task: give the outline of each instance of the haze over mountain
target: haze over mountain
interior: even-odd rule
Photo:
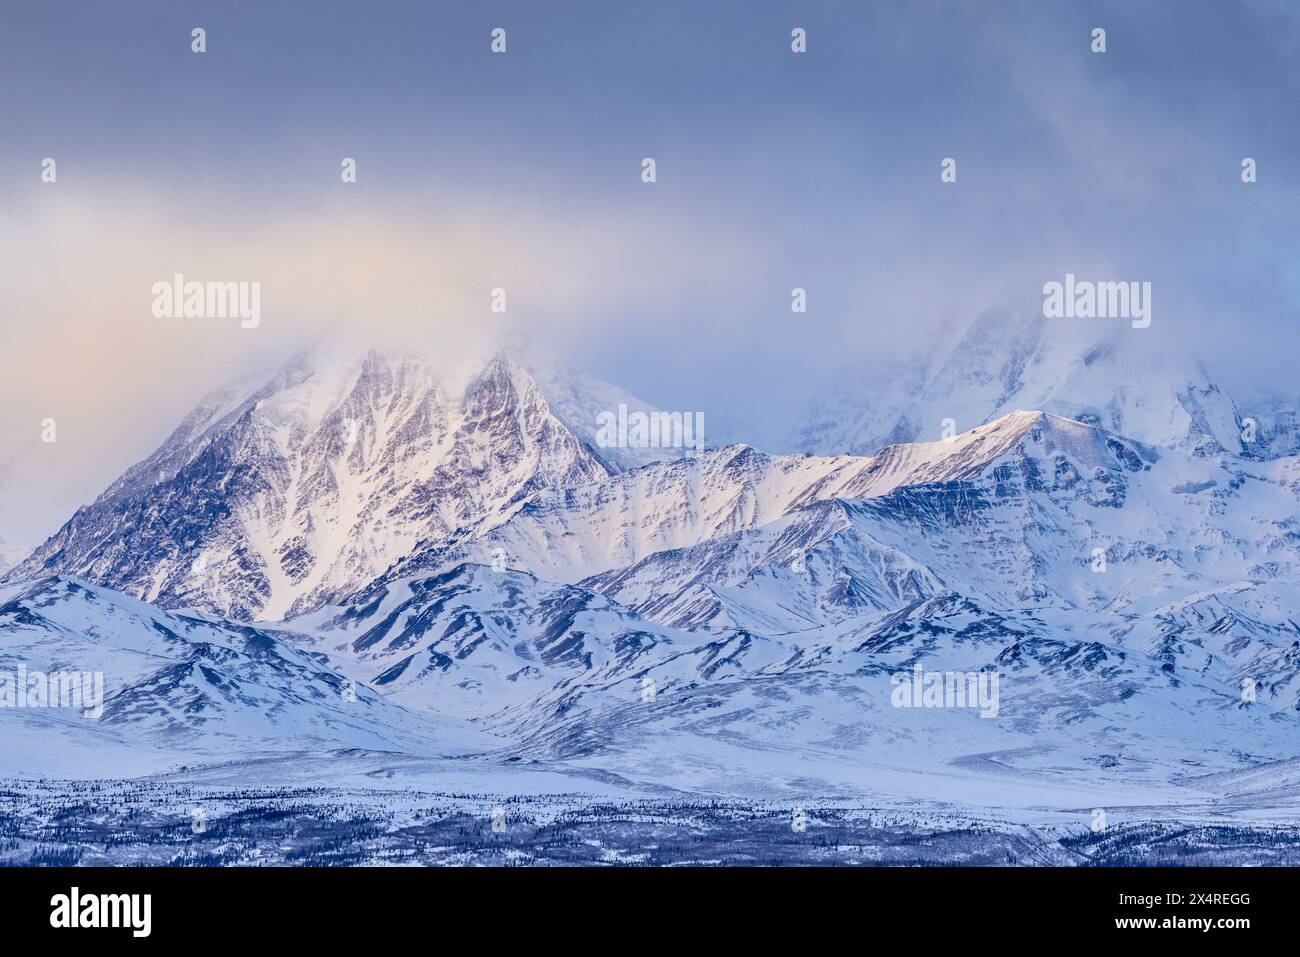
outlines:
[[[1166,341],[1154,342],[1120,322],[1074,323],[1031,315],[1027,317],[990,312],[973,321],[959,336],[933,338],[915,351],[895,354],[875,367],[856,366],[831,379],[805,410],[786,443],[796,448],[825,453],[869,454],[888,444],[938,438],[949,420],[960,431],[1020,409],[1044,410],[1086,422],[1153,445],[1270,458],[1300,453],[1300,394],[1259,383],[1246,394],[1235,395],[1184,348]],[[1253,422],[1247,441],[1242,438],[1248,422]]]

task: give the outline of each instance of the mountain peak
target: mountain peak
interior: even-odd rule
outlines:
[[[1016,409],[1039,409],[1100,427],[1154,447],[1183,449],[1200,454],[1232,454],[1264,459],[1293,454],[1300,448],[1300,435],[1294,403],[1236,398],[1191,354],[1157,348],[1145,336],[1112,328],[1063,327],[1041,316],[987,315],[979,317],[962,334],[916,354],[879,360],[880,366],[848,369],[812,399],[788,442],[792,447],[825,453],[871,454],[888,445],[916,441],[939,433],[945,422],[991,422]],[[1253,420],[1257,434],[1243,441],[1243,422]]]
[[[536,376],[506,349],[452,352],[432,357],[406,348],[353,348],[333,338],[297,354],[268,376],[241,381],[204,399],[156,453],[132,468],[5,577],[10,580],[58,572],[78,574],[165,607],[194,607],[233,618],[260,619],[301,611],[367,583],[422,542],[438,541],[489,517],[509,513],[530,491],[596,481],[639,462],[639,450],[601,449],[595,439],[597,413],[611,404],[649,407],[614,388],[556,364],[543,365]]]

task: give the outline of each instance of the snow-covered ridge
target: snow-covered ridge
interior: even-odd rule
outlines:
[[[743,445],[710,450],[697,459],[669,460],[578,487],[541,490],[496,526],[421,548],[377,579],[376,587],[415,573],[468,561],[522,568],[551,581],[574,582],[650,559],[657,554],[713,543],[713,550],[735,548],[735,533],[765,527],[802,508],[839,499],[868,499],[885,495],[901,487],[958,481],[980,474],[1034,435],[1055,451],[1070,452],[1084,468],[1115,468],[1117,462],[1139,463],[1157,460],[1156,451],[1061,417],[1035,412],[1015,412],[997,421],[939,442],[890,446],[874,456],[769,455]]]

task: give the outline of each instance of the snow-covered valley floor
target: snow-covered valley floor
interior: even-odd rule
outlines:
[[[1268,866],[1300,864],[1300,811],[1247,800],[1107,808],[1099,822],[1096,808],[1027,809],[1010,812],[939,800],[889,807],[842,799],[754,800],[662,790],[658,795],[611,777],[566,774],[561,768],[514,768],[468,760],[425,759],[396,754],[349,752],[253,756],[134,779],[0,779],[0,865],[310,866],[573,865],[884,865],[1067,866],[1200,865]]]

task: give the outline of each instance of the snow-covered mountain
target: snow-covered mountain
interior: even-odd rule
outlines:
[[[251,749],[366,747],[430,753],[460,753],[481,742],[481,736],[459,722],[409,712],[325,665],[316,655],[254,627],[164,611],[113,591],[63,575],[0,588],[0,674],[95,674],[103,695],[98,708],[21,708],[8,701],[0,716],[11,723],[5,737],[47,737],[50,747],[61,737],[96,740],[109,747],[222,754]],[[88,686],[82,691],[83,706],[95,693]]]
[[[654,776],[705,789],[744,779],[813,776],[829,788],[863,788],[899,762],[942,779],[963,769],[985,773],[996,767],[979,754],[1017,753],[997,774],[1052,775],[1074,787],[1104,772],[1107,788],[1172,786],[1183,775],[1247,767],[1291,756],[1297,738],[1300,581],[1300,487],[1295,458],[1264,462],[1154,448],[1060,416],[1020,411],[948,441],[891,447],[872,457],[769,456],[741,447],[712,450],[697,461],[655,464],[575,489],[546,491],[486,536],[396,567],[348,603],[285,622],[336,666],[410,706],[470,717],[506,740],[514,757],[566,761],[652,784]],[[917,668],[999,674],[1006,697],[995,722],[964,711],[900,712],[890,707],[891,675]],[[465,553],[497,553],[497,567],[463,564]]]
[[[580,584],[617,599],[646,617],[679,628],[748,628],[772,634],[816,627],[865,613],[893,610],[917,599],[953,590],[999,607],[1047,605],[1077,609],[1080,614],[1144,611],[1149,597],[1194,594],[1240,582],[1261,584],[1300,575],[1293,529],[1300,523],[1295,457],[1268,461],[1151,448],[1089,425],[1040,412],[1016,412],[947,441],[891,446],[870,457],[769,456],[743,446],[712,450],[697,460],[663,462],[576,488],[542,490],[495,528],[416,551],[359,594],[358,602],[410,574],[442,571],[466,561],[519,569],[553,582]]]
[[[790,788],[816,780],[821,791],[869,794],[896,801],[919,797],[960,799],[990,788],[1006,803],[1054,804],[1056,789],[1094,795],[1125,793],[1128,801],[1177,786],[1181,777],[1275,762],[1296,752],[1297,717],[1265,702],[1245,706],[1235,684],[1128,646],[1089,639],[1075,630],[1069,617],[995,612],[954,595],[922,601],[849,630],[771,640],[748,634],[722,636],[632,675],[571,685],[525,709],[514,709],[519,754],[561,759],[643,780],[647,774],[725,793],[743,779],[760,788]],[[996,673],[1000,677],[998,714],[988,719],[973,708],[898,708],[891,697],[898,674],[909,675],[918,667],[932,673]],[[649,680],[657,691],[650,701],[639,692]],[[721,660],[727,669],[708,673]]]
[[[1171,802],[1192,775],[1255,774],[1297,755],[1300,707],[1300,458],[1233,446],[1239,411],[1213,384],[1189,390],[1155,374],[1107,404],[1089,401],[1088,368],[1119,375],[1115,353],[1082,358],[1056,385],[1086,420],[1014,408],[943,440],[876,445],[870,455],[771,455],[741,444],[660,459],[650,450],[602,449],[594,436],[599,412],[635,399],[559,367],[527,366],[506,354],[455,367],[406,354],[371,352],[359,358],[301,356],[264,381],[243,382],[202,402],[156,454],[127,473],[0,584],[0,652],[6,661],[96,669],[115,677],[96,728],[24,714],[24,735],[145,747],[192,739],[198,749],[352,747],[446,754],[468,749],[484,765],[561,767],[600,779],[713,793],[847,793],[899,800],[978,793],[991,805],[1028,807],[1105,800]],[[950,357],[926,383],[992,412],[1039,386],[1056,346],[993,341],[986,361],[1011,348],[1003,377],[979,378],[980,358]],[[894,676],[917,669],[999,676],[998,713],[894,706]]]
[[[614,388],[552,363],[537,366],[536,375],[505,353],[450,365],[407,353],[349,353],[320,349],[300,354],[265,380],[244,380],[205,399],[151,457],[133,467],[6,576],[11,581],[53,574],[73,574],[167,608],[190,607],[243,620],[271,619],[307,609],[361,587],[423,543],[438,542],[506,517],[535,491],[584,484],[656,457],[656,449],[598,447],[597,416],[624,403],[634,410],[648,407]]]
[[[1022,408],[1049,411],[1155,446],[1214,453],[1223,451],[1252,458],[1273,458],[1300,453],[1300,431],[1297,427],[1297,395],[1234,397],[1193,357],[1153,342],[1126,326],[1076,324],[1072,326],[1037,315],[1027,319],[1001,314],[979,316],[960,336],[928,339],[923,352],[880,360],[875,366],[848,368],[811,401],[788,439],[791,448],[828,454],[870,454],[890,444],[936,439],[954,427],[960,433]]]
[[[550,581],[573,582],[640,562],[671,561],[678,550],[709,544],[728,553],[736,544],[733,534],[770,525],[803,509],[841,499],[870,498],[903,486],[963,477],[1016,444],[1032,417],[1022,414],[944,442],[894,446],[873,457],[851,456],[769,455],[741,444],[710,450],[697,458],[666,461],[581,486],[540,491],[493,529],[481,529],[421,548],[377,579],[376,587],[423,570],[469,561],[517,566]],[[790,562],[809,546],[805,538],[816,533],[801,526],[786,533],[780,542],[785,560]],[[831,516],[835,509],[811,509],[811,516]]]

